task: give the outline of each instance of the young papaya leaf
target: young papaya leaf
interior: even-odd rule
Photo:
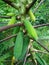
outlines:
[[[22,53],[23,43],[23,32],[19,32],[16,38],[14,49],[14,55],[17,60],[19,60],[19,56],[20,57]]]

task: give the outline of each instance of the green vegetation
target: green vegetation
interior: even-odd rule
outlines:
[[[0,0],[0,65],[49,65],[49,0]]]

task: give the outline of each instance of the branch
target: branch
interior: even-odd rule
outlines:
[[[17,23],[17,24],[5,26],[0,28],[0,32],[8,29],[16,26],[23,26],[23,23]],[[40,43],[39,41],[35,40],[33,41],[35,41],[42,47],[47,51],[49,52],[49,50]],[[45,24],[34,26],[36,28],[44,26],[48,26],[49,24],[48,22],[47,24]],[[12,37],[13,37],[13,36],[12,35]],[[7,37],[7,39],[8,39],[8,38]],[[5,39],[4,38],[4,40],[5,40]]]
[[[16,3],[14,3],[9,0],[3,0],[4,2],[13,7],[16,9],[18,9],[18,7],[14,4]],[[37,0],[33,0],[35,1],[31,1],[33,2],[29,4],[26,8],[26,14],[30,9],[33,5],[34,5]]]
[[[18,26],[23,26],[23,23],[16,23],[16,24],[4,26],[2,27],[0,27],[0,32],[4,31],[11,28]],[[49,23],[45,24],[42,24],[34,26],[34,28],[42,27],[45,26],[49,26]]]
[[[45,23],[47,24],[41,24],[34,26],[36,28],[45,26],[49,26],[49,23]]]
[[[29,49],[31,48],[31,44],[29,44],[27,49],[26,54],[25,56],[23,65],[27,64],[26,63],[26,62],[28,55]]]
[[[35,4],[37,0],[33,0],[31,4],[30,2],[30,4],[26,6],[26,12],[25,13],[27,14],[31,7]]]
[[[44,1],[45,0],[41,0],[40,2],[34,10],[33,13],[35,13],[39,7]]]
[[[7,22],[0,22],[0,24],[7,24]]]
[[[34,41],[38,42],[36,43],[38,44],[44,49],[48,52],[49,52],[49,50],[40,42],[34,39],[30,38],[31,39]],[[7,40],[16,36],[16,34],[11,36],[10,36],[1,40],[0,39],[0,43]]]
[[[0,18],[10,19],[12,16],[0,16]],[[20,16],[16,16],[16,20],[21,20],[21,17]]]
[[[31,50],[33,49],[31,47],[29,51],[30,54],[31,55],[29,55],[34,65],[37,65],[37,62],[36,64],[34,56]]]
[[[12,17],[10,16],[0,16],[0,18],[4,18],[8,19]]]
[[[18,7],[14,4],[16,3],[14,3],[9,0],[1,0],[3,1],[9,5],[16,9],[18,9]]]
[[[2,27],[0,27],[0,32],[4,31],[11,28],[18,26],[23,26],[23,23],[16,23],[16,24],[4,26]]]
[[[0,43],[1,43],[12,38],[17,36],[17,34],[13,34],[15,35],[11,35],[1,40],[0,39]],[[27,32],[24,32],[24,36],[26,33]]]
[[[49,54],[49,53],[48,53],[45,51],[37,50],[35,49],[30,52],[33,52],[41,53],[45,54]],[[3,62],[11,62],[11,60],[2,60],[4,61],[0,61]],[[17,64],[17,65],[21,62],[23,61],[19,61]],[[28,54],[27,57],[31,55],[29,54]],[[10,49],[9,48],[9,50],[10,50]],[[15,59],[15,61],[16,61],[16,60]],[[16,63],[15,62],[15,64],[16,64]]]
[[[12,38],[17,36],[17,34],[14,34],[14,35],[7,37],[1,40],[0,39],[0,43],[1,43]]]
[[[33,6],[36,1],[34,0],[32,3],[27,6],[26,7],[26,15],[28,11],[32,6]],[[33,13],[35,13],[39,7],[43,2],[45,0],[41,0],[37,7],[34,9]],[[10,16],[0,16],[0,18],[4,18],[8,19],[12,17]],[[17,16],[16,19],[19,20],[22,18],[19,16]],[[11,1],[3,0],[4,1],[10,2]],[[14,5],[13,4],[13,6],[14,6]]]
[[[36,52],[45,54],[49,54],[49,53],[48,53],[45,51],[38,50],[34,49],[33,51],[32,49],[32,52]]]
[[[33,39],[36,43],[37,41],[37,45],[38,44],[44,49],[48,52],[49,52],[49,50],[40,42],[34,39]]]
[[[35,13],[39,7],[43,2],[45,0],[41,0],[41,1],[38,5],[34,10],[33,13]],[[12,17],[10,16],[0,16],[0,18],[4,18],[8,19]],[[27,14],[27,9],[29,9],[31,5],[29,4],[30,5],[26,6],[26,12]],[[18,20],[22,17],[19,16],[17,16],[16,19]],[[34,2],[30,3],[33,4],[34,4]],[[35,1],[36,0],[34,0],[34,1]]]

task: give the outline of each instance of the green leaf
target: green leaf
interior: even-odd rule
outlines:
[[[47,65],[44,59],[40,57],[40,56],[37,52],[36,54],[36,58],[39,64],[42,65]]]
[[[43,64],[46,65],[47,65],[46,61],[42,58]]]
[[[29,40],[28,36],[25,36],[24,38],[23,47],[21,56],[22,57],[18,58],[22,60],[24,58],[27,51],[28,46],[29,44]]]
[[[8,53],[4,54],[4,55],[0,57],[0,62],[10,57],[10,55],[11,54]]]
[[[4,65],[4,64],[0,62],[0,65]]]
[[[16,39],[14,49],[14,55],[17,60],[18,60],[22,53],[23,43],[23,33],[21,32],[19,32]]]
[[[42,65],[43,65],[43,64],[40,58],[36,55],[36,58],[39,64]]]

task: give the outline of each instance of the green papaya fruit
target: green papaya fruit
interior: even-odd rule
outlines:
[[[12,17],[8,23],[8,25],[15,24],[16,21],[17,23],[17,21],[15,16],[12,16]],[[19,27],[14,27],[16,28],[12,29],[12,35],[16,34],[19,30],[21,28]],[[15,41],[15,37],[10,40],[12,42],[14,42]],[[11,29],[10,30],[11,32]]]
[[[8,23],[8,25],[14,24],[16,22],[16,18],[17,17],[13,16],[12,17]]]
[[[30,9],[29,12],[28,12],[31,20],[33,21],[37,20],[36,19],[32,11]]]
[[[12,13],[8,13],[7,16],[14,16],[16,14]]]
[[[20,57],[22,53],[23,43],[23,32],[19,32],[16,38],[16,39],[14,47],[14,57],[17,59],[15,60],[19,60],[19,56]]]
[[[37,40],[38,38],[37,34],[35,29],[28,20],[24,20],[24,24],[26,28],[26,29],[31,37]]]
[[[27,35],[26,37],[25,35],[23,45],[22,53],[19,59],[21,60],[24,59],[26,53],[28,48],[29,43],[29,39]]]
[[[13,35],[19,32],[20,28],[21,27],[15,27],[13,30],[12,35]],[[14,37],[10,40],[14,42],[15,42],[16,38],[17,37]]]

